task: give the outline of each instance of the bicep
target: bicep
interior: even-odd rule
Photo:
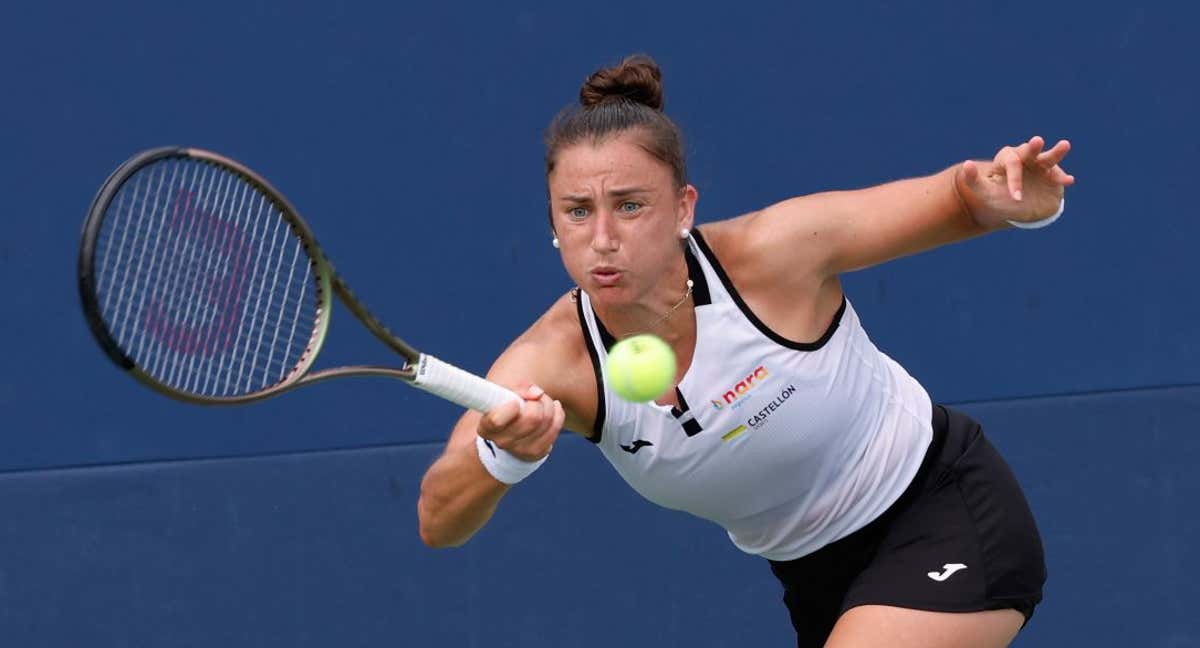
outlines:
[[[566,400],[564,393],[566,386],[558,383],[553,377],[560,374],[559,368],[547,366],[547,359],[562,355],[548,350],[545,342],[527,334],[512,343],[494,362],[486,375],[486,379],[521,395],[532,385],[540,386],[551,398]],[[460,418],[452,430],[447,446],[448,452],[474,444],[480,422],[484,414],[469,409]],[[513,407],[507,403],[497,407]]]
[[[520,394],[534,384],[562,403],[566,416],[564,428],[588,435],[596,407],[596,382],[573,307],[566,313],[561,307],[568,304],[562,302],[515,340],[496,358],[486,375],[487,379]],[[473,443],[483,414],[467,410],[453,427],[446,450],[460,448]]]

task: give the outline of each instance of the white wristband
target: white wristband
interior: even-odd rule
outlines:
[[[1015,227],[1022,229],[1036,229],[1048,226],[1061,217],[1065,209],[1065,196],[1060,202],[1059,210],[1051,216],[1041,220],[1029,222],[1022,222],[1009,220],[1008,223]]]
[[[531,474],[547,460],[548,456],[532,462],[521,460],[480,436],[476,436],[476,444],[479,457],[486,470],[500,482],[510,485],[517,483]]]

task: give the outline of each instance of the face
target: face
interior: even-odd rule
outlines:
[[[585,141],[559,151],[554,170],[548,177],[551,217],[566,269],[571,278],[595,300],[612,304],[634,302],[649,294],[681,259],[680,229],[691,227],[697,193],[690,185],[681,190],[675,187],[671,169],[638,146],[632,133],[605,138],[597,143]]]

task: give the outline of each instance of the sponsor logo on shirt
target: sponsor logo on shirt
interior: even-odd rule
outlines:
[[[797,391],[794,386],[790,384],[784,388],[778,396],[759,411],[748,419],[745,423],[752,429],[758,429],[767,423],[770,417],[785,404],[785,402]]]
[[[620,444],[619,445],[623,450],[631,454],[636,454],[641,448],[654,445],[652,442],[641,439],[636,439],[630,445]]]
[[[787,400],[791,398],[797,390],[794,385],[789,384],[771,401],[766,404],[761,410],[751,416],[743,423],[730,430],[721,436],[722,441],[728,442],[740,437],[747,432],[760,429],[766,425],[773,414],[784,406]]]
[[[743,434],[747,429],[746,425],[738,425],[738,426],[726,433],[722,435],[722,441],[729,441]]]
[[[715,409],[719,410],[729,406],[735,409],[743,404],[745,396],[768,378],[770,374],[763,364],[759,366],[747,374],[724,392],[719,399],[709,399]]]

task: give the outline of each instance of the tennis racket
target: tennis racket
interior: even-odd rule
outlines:
[[[271,397],[302,385],[347,376],[389,376],[481,413],[516,397],[510,390],[421,352],[391,333],[350,291],[321,250],[310,228],[283,195],[250,169],[218,154],[190,148],[166,147],[141,152],[115,169],[95,196],[84,224],[78,266],[79,289],[86,320],[99,345],[116,365],[153,390],[182,401],[201,404],[241,404]],[[369,331],[404,360],[398,367],[367,365],[311,370],[328,332],[334,294]]]

